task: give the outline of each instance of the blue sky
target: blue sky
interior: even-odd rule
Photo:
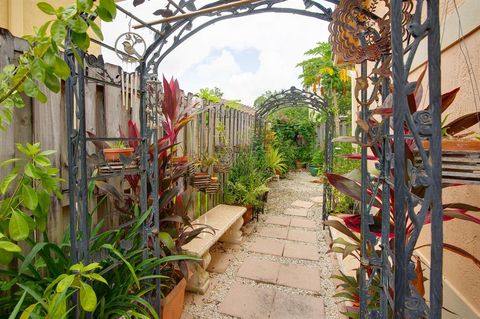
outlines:
[[[183,90],[195,93],[201,88],[218,86],[225,94],[226,99],[240,99],[244,104],[252,105],[254,100],[265,91],[269,90],[273,91],[300,85],[299,75],[302,71],[295,65],[304,59],[303,52],[315,46],[316,42],[328,40],[328,23],[315,19],[289,14],[266,13],[223,21],[208,27],[193,36],[170,53],[160,65],[160,72],[169,77],[177,77]],[[120,12],[114,22],[102,25],[107,44],[113,45],[119,34],[128,31],[130,19]],[[133,12],[147,22],[158,18],[150,13],[160,8],[157,4],[165,1],[148,1],[134,9],[131,0],[120,2],[122,7]],[[104,49],[105,60],[112,63],[121,64],[114,54]],[[148,43],[152,40],[154,32],[143,30],[139,32]],[[301,7],[304,2],[295,0],[288,0],[287,3]],[[137,23],[132,21],[132,26]],[[198,22],[203,21],[199,17]]]

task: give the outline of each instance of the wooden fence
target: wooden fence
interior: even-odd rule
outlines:
[[[0,161],[21,156],[15,147],[15,143],[40,143],[43,150],[50,149],[58,151],[52,156],[52,164],[60,169],[60,177],[66,181],[61,184],[64,200],[53,202],[49,220],[49,230],[51,239],[58,241],[62,239],[69,223],[68,204],[68,169],[65,103],[62,83],[62,92],[55,94],[44,89],[49,101],[45,104],[24,96],[25,107],[14,111],[14,120],[6,132],[0,132]],[[203,155],[215,156],[215,148],[221,144],[220,126],[224,129],[227,145],[235,151],[248,146],[253,135],[255,112],[252,108],[241,105],[233,109],[225,106],[224,100],[215,105],[204,105],[204,102],[191,94],[186,94],[185,103],[198,105],[194,118],[179,135],[177,151],[177,155],[188,155],[192,161]],[[85,88],[86,108],[86,128],[98,136],[107,137],[119,137],[119,127],[126,132],[130,118],[138,124],[139,112],[139,98],[133,98],[132,108],[123,107],[121,86],[105,85],[100,82],[87,79]],[[0,28],[0,69],[15,60],[28,46],[24,40],[14,37],[6,30]],[[182,187],[193,195],[190,209],[192,217],[203,213],[222,201],[224,194],[207,195],[192,188],[186,179],[182,181]],[[106,64],[105,69],[112,78],[119,78],[122,71],[119,66]],[[113,182],[122,190],[126,188],[126,183],[119,178]],[[218,173],[223,187],[227,177],[227,173]],[[0,171],[0,179],[4,178],[8,169],[7,166]],[[100,217],[107,217],[110,207],[105,207]],[[94,145],[89,145],[87,150],[90,155],[96,151]],[[89,76],[98,78],[98,74],[86,68]],[[114,223],[117,218],[113,217],[109,221]]]

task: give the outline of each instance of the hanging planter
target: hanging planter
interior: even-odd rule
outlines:
[[[209,194],[213,194],[217,193],[220,189],[220,183],[218,179],[218,177],[211,177],[210,180],[209,185],[206,187],[205,192]]]
[[[204,189],[208,187],[210,183],[210,175],[209,173],[199,172],[195,172],[192,177],[192,185],[196,188],[200,189]]]
[[[188,163],[189,159],[189,157],[187,156],[181,156],[179,157],[172,157],[171,160],[172,165],[180,166],[181,165],[186,165]]]

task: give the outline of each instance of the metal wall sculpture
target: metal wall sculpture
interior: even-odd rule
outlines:
[[[359,142],[362,146],[362,199],[361,220],[362,250],[360,291],[361,318],[440,318],[442,306],[442,241],[441,170],[432,169],[441,166],[440,121],[440,61],[438,0],[378,0],[366,7],[363,0],[304,0],[304,10],[289,6],[291,2],[280,0],[263,0],[213,1],[197,9],[194,0],[177,2],[169,0],[166,6],[154,13],[163,17],[158,21],[148,24],[117,5],[118,9],[155,33],[155,40],[141,57],[132,57],[132,61],[139,61],[137,71],[140,75],[140,133],[138,153],[140,160],[136,172],[140,177],[140,207],[143,212],[149,209],[147,197],[158,189],[158,169],[148,162],[149,146],[156,137],[158,125],[158,93],[162,90],[155,82],[161,61],[179,45],[208,26],[223,20],[262,13],[290,13],[332,22],[331,27],[334,50],[344,61],[363,64],[356,90],[361,113]],[[93,178],[108,178],[112,175],[91,177],[87,162],[86,142],[117,140],[111,137],[87,137],[85,123],[85,71],[75,60],[74,54],[67,43],[64,57],[71,69],[71,76],[65,84],[66,118],[68,137],[68,153],[70,220],[70,232],[73,261],[87,264],[90,260],[88,228],[88,181]],[[431,108],[421,113],[410,114],[406,97],[416,85],[407,79],[416,52],[422,39],[428,39],[429,89]],[[410,283],[415,276],[412,253],[427,215],[431,216],[432,235],[430,289],[430,308]],[[146,222],[142,231],[145,245],[155,231],[158,218],[158,206],[152,208],[153,220]],[[368,147],[378,158],[376,165],[380,172],[377,178],[367,172]],[[392,214],[381,213],[381,238],[377,237],[370,228],[375,223],[373,207]],[[408,165],[409,147],[416,144],[422,161],[420,166]],[[326,169],[331,169],[331,143],[332,133],[330,128],[326,135],[326,157],[329,161]],[[87,59],[90,66],[102,69],[102,61],[78,51],[81,59]],[[119,87],[119,80],[103,75],[103,81],[94,76],[88,79]],[[259,110],[260,117],[279,109],[276,98],[269,107]],[[377,281],[381,282],[380,300],[375,302],[371,287]],[[326,111],[326,104],[320,100],[306,104],[321,111]],[[379,18],[374,11],[381,2],[388,12]],[[381,96],[383,105],[376,109],[370,108]],[[430,150],[423,149],[422,139],[429,139]],[[395,238],[393,247],[390,230],[394,220]],[[156,289],[155,304],[159,307],[160,289]],[[368,74],[367,61],[374,61],[372,72]],[[298,97],[292,97],[291,103],[306,103]],[[338,4],[335,14],[326,4]],[[328,212],[330,203],[326,198],[324,212]],[[393,129],[389,124],[393,108]],[[384,118],[379,122],[374,120],[375,115]],[[141,4],[145,0],[134,0],[135,5]],[[393,93],[389,93],[391,81],[393,85]],[[203,20],[198,24],[194,24],[201,16]],[[158,30],[151,25],[161,24]],[[299,95],[303,99],[307,95],[303,92]],[[119,171],[116,175],[123,175],[126,171]],[[420,188],[423,196],[417,195]],[[428,11],[422,14],[424,6]],[[331,196],[328,190],[324,195]]]
[[[281,91],[268,97],[258,108],[256,112],[255,130],[258,140],[264,132],[267,116],[283,109],[288,108],[298,108],[305,107],[317,112],[325,115],[325,124],[324,173],[328,173],[332,172],[333,166],[333,141],[335,124],[333,111],[324,98],[312,92],[310,92],[293,87],[289,89]],[[323,209],[322,213],[323,221],[327,219],[332,207],[332,189],[330,184],[325,181],[323,187]]]
[[[362,1],[346,1],[342,0],[336,10],[330,28],[334,51],[343,61],[361,64],[361,73],[355,89],[360,111],[358,142],[362,145],[361,218],[360,314],[360,318],[440,318],[442,307],[442,241],[441,170],[432,167],[441,167],[440,124],[440,58],[438,12],[438,1],[408,1],[394,0],[374,1],[368,6]],[[418,84],[407,81],[414,57],[420,42],[428,37],[428,56],[430,109],[412,112],[406,99],[411,98]],[[430,286],[430,306],[412,283],[417,276],[413,251],[428,214],[432,219],[432,236]],[[368,151],[377,157],[376,166],[379,170],[378,176],[372,176],[367,169]],[[382,1],[384,15],[380,18],[375,15],[375,8]],[[413,152],[419,152],[421,164],[414,166]],[[422,139],[429,139],[430,149],[424,149]],[[381,225],[381,235],[372,230]],[[373,108],[374,103],[378,104],[378,108]],[[389,123],[392,115],[394,123]],[[427,7],[426,15],[422,10]]]

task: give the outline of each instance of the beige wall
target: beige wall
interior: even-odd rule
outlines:
[[[45,22],[53,18],[52,16],[48,16],[38,9],[37,4],[41,0],[0,0],[0,27],[8,29],[12,34],[18,37],[28,34],[33,34],[35,25],[37,27],[41,25]],[[55,7],[63,6],[67,6],[75,2],[75,0],[48,0],[48,3]],[[88,52],[98,55],[100,53],[100,49],[98,45],[92,44]]]
[[[466,63],[460,47],[460,43],[456,43],[442,53],[442,92],[446,92],[460,86],[460,90],[454,103],[449,110],[449,121],[460,116],[460,115],[476,111],[473,93]],[[480,269],[472,262],[464,258],[445,251],[444,273],[446,278],[453,288],[457,290],[463,300],[470,305],[480,317]],[[480,225],[469,222],[455,220],[444,223],[445,242],[460,247],[480,259]],[[480,206],[480,186],[461,186],[444,189],[443,198],[443,203],[460,202]],[[480,81],[480,30],[477,29],[464,39],[462,45],[468,49],[474,72]],[[431,241],[429,227],[425,227],[429,229],[423,233],[420,239],[422,243]],[[412,75],[413,80],[423,67],[419,67]],[[421,251],[425,257],[429,255],[428,249]],[[476,132],[480,132],[478,125],[473,128]],[[480,213],[471,213],[479,218]],[[479,108],[480,101],[476,100]]]

